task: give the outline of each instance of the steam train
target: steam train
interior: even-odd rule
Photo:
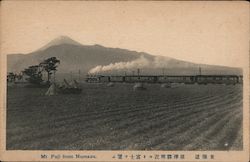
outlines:
[[[172,75],[174,76],[166,75],[151,76],[149,75],[134,75],[128,76],[130,75],[123,76],[119,76],[109,75],[111,76],[103,75],[90,75],[86,77],[86,82],[93,83],[115,82],[117,82],[136,83],[140,82],[145,83],[176,83],[193,84],[197,83],[198,84],[242,84],[243,82],[243,76],[235,75],[184,75],[180,76]]]

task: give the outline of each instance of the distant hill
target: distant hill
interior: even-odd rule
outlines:
[[[80,70],[82,74],[87,74],[89,70],[98,66],[103,66],[107,65],[112,64],[109,68],[113,66],[130,66],[132,61],[139,60],[137,64],[133,65],[131,69],[121,69],[108,71],[108,73],[114,73],[117,74],[126,71],[131,74],[131,71],[136,71],[136,65],[142,64],[141,63],[139,58],[143,58],[143,61],[147,61],[147,65],[146,63],[145,66],[141,66],[141,73],[146,74],[162,74],[164,69],[164,74],[179,75],[189,75],[198,74],[199,70],[198,70],[200,66],[203,74],[235,74],[237,75],[242,74],[242,70],[240,68],[236,68],[212,65],[196,64],[167,57],[151,55],[143,52],[130,51],[125,49],[104,47],[100,45],[83,45],[75,41],[70,38],[65,36],[62,36],[53,40],[46,45],[35,51],[27,54],[9,54],[7,57],[7,67],[8,71],[19,72],[31,65],[34,65],[39,63],[43,60],[50,57],[57,57],[61,62],[58,69],[58,74],[62,73],[66,74],[71,72],[76,73]],[[102,73],[107,73],[106,71]]]

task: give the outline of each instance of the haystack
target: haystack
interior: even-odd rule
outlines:
[[[45,94],[45,95],[50,96],[58,94],[57,93],[56,88],[56,84],[54,83],[52,83],[49,88]]]
[[[146,90],[146,89],[142,83],[137,83],[133,86],[133,90]]]
[[[160,86],[163,88],[171,88],[171,84],[169,83],[165,83]]]
[[[111,82],[106,85],[109,87],[113,87],[114,85],[115,84]]]

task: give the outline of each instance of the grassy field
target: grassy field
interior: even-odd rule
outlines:
[[[45,96],[46,89],[38,88],[8,87],[7,108],[7,149],[11,150],[15,149],[22,150],[48,150],[59,149],[63,150],[67,149],[80,150],[156,150],[242,150],[242,85],[230,85],[226,86],[220,85],[183,85],[179,87],[171,88],[161,88],[160,85],[146,85],[147,90],[143,91],[133,91],[133,84],[117,84],[113,87],[108,87],[104,84],[83,84],[83,92],[79,95],[67,95]]]

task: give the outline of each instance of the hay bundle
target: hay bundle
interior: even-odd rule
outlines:
[[[141,83],[136,83],[133,87],[134,92],[136,90],[146,90],[145,86]]]
[[[45,95],[50,96],[58,94],[57,93],[57,87],[55,83],[52,83],[49,88],[45,94]]]
[[[163,88],[171,88],[171,84],[169,83],[165,83],[160,86]]]
[[[115,84],[111,82],[106,85],[109,87],[113,87],[114,85]]]

